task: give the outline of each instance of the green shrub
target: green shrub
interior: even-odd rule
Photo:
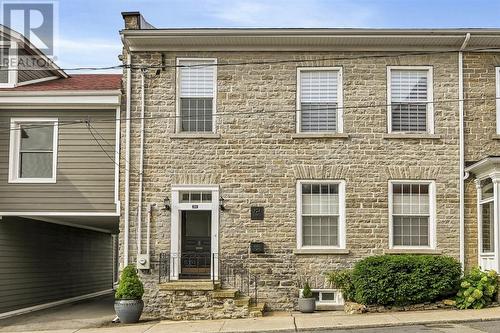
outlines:
[[[348,269],[343,270],[330,272],[331,273],[327,273],[327,279],[333,288],[341,290],[344,300],[349,301],[354,301],[354,293],[355,289],[352,280],[352,270]]]
[[[470,309],[468,308],[480,309],[492,303],[494,297],[498,290],[498,284],[497,273],[492,270],[485,272],[482,271],[478,268],[474,268],[462,278],[460,285],[460,289],[457,294],[456,301],[458,309]]]
[[[304,285],[302,292],[302,297],[305,298],[313,298],[313,294],[309,284],[307,281]]]
[[[138,276],[136,268],[132,265],[126,266],[122,272],[117,290],[115,294],[115,299],[141,299],[144,293],[143,285]]]
[[[455,295],[458,290],[461,273],[461,267],[459,262],[451,257],[423,255],[382,255],[365,258],[356,264],[352,273],[352,281],[354,289],[354,300],[359,303],[370,305],[374,304],[381,305],[405,305],[437,301]]]

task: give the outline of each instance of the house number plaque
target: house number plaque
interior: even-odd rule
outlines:
[[[253,206],[255,207],[251,207],[250,212],[251,210],[251,220],[264,220],[264,207],[259,207]]]

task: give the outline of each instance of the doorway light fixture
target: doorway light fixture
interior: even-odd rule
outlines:
[[[227,210],[226,209],[224,205],[225,201],[226,200],[222,197],[220,197],[219,201],[220,205],[218,206],[220,206],[220,210],[223,211]]]

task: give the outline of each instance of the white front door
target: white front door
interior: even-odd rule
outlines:
[[[219,185],[174,185],[172,189],[171,232],[170,277],[173,281],[182,278],[203,278],[218,279],[218,264],[219,242],[218,234],[219,228]]]

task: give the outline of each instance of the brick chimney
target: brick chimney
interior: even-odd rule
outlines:
[[[121,13],[124,20],[125,29],[133,30],[148,29],[155,29],[155,27],[148,23],[143,17],[139,11],[135,11],[131,12],[123,12]]]

